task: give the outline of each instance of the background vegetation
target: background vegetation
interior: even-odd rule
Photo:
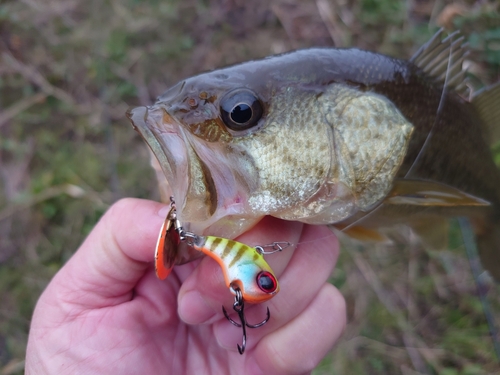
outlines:
[[[469,67],[477,82],[494,82],[500,78],[500,18],[498,1],[404,0],[257,0],[253,1],[231,0],[1,0],[0,9],[0,374],[21,374],[31,313],[38,297],[56,271],[68,259],[105,210],[120,197],[129,196],[158,199],[155,179],[149,167],[146,148],[123,115],[129,106],[151,104],[160,93],[183,77],[236,62],[309,46],[355,46],[408,59],[440,26],[464,31],[473,50]],[[362,247],[348,243],[332,280],[348,298],[349,326],[343,340],[316,370],[315,374],[416,374],[469,375],[498,373],[499,366],[464,249],[458,225],[453,226],[449,250],[437,253],[425,249],[409,232],[401,231],[405,245]],[[497,319],[500,308],[500,290],[484,274],[482,288]]]

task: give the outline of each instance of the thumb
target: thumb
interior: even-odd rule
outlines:
[[[104,215],[75,254],[53,279],[51,284],[57,284],[58,297],[59,302],[66,302],[84,309],[91,309],[119,304],[131,299],[134,287],[150,265],[154,258],[154,250],[160,228],[169,210],[168,206],[155,202],[145,200],[126,198],[115,203]],[[50,293],[50,285],[45,292]]]

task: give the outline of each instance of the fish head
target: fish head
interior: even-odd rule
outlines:
[[[128,115],[137,131],[141,134],[157,159],[168,182],[170,193],[174,197],[179,219],[187,229],[200,234],[209,234],[232,238],[248,229],[261,219],[265,214],[249,214],[248,199],[258,184],[258,175],[251,156],[241,142],[234,140],[248,134],[245,128],[253,127],[256,120],[259,127],[265,121],[257,111],[262,111],[265,104],[263,99],[252,96],[253,91],[243,85],[229,85],[224,75],[215,75],[209,74],[208,77],[184,80],[161,95],[153,106],[136,108],[129,111]],[[238,102],[241,107],[249,101],[254,100],[251,110],[253,118],[245,120],[246,126],[237,123],[232,127],[225,124],[228,114],[223,112],[230,96],[232,102]]]
[[[175,199],[179,219],[190,230],[199,234],[233,238],[247,230],[266,215],[315,224],[325,224],[339,221],[366,207],[373,205],[390,190],[390,181],[401,162],[412,127],[403,118],[391,119],[391,126],[385,126],[386,110],[392,117],[397,110],[384,98],[367,94],[335,80],[342,67],[335,68],[322,50],[317,50],[312,61],[303,62],[312,55],[306,51],[246,63],[196,76],[182,81],[164,93],[153,106],[133,109],[128,115],[159,161]],[[376,120],[364,121],[375,110]],[[333,71],[328,77],[318,72]]]

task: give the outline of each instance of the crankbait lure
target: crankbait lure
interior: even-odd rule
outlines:
[[[265,260],[263,256],[282,250],[291,244],[287,242],[279,242],[254,248],[240,242],[224,238],[211,236],[199,236],[193,233],[184,231],[180,222],[177,218],[175,204],[172,198],[171,208],[161,229],[156,249],[155,266],[157,277],[163,280],[169,275],[176,262],[179,246],[184,242],[196,250],[214,259],[222,269],[226,285],[235,296],[233,309],[238,315],[241,323],[238,323],[229,317],[223,306],[223,312],[226,318],[234,325],[243,329],[243,346],[237,345],[239,353],[243,354],[246,344],[246,327],[257,328],[267,323],[270,317],[270,313],[268,308],[266,318],[258,324],[249,324],[246,320],[244,313],[244,305],[245,301],[252,303],[260,303],[268,300],[278,293],[279,289],[278,281],[271,268]],[[272,247],[271,251],[264,251],[268,247]]]
[[[206,236],[208,237],[195,236],[192,246],[217,261],[223,271],[226,286],[235,290],[240,288],[243,298],[247,301],[253,303],[258,303],[266,301],[273,297],[279,290],[278,282],[272,270],[265,260],[262,254],[256,249],[242,243],[227,239],[218,237]]]

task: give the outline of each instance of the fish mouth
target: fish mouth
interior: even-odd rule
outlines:
[[[188,175],[187,171],[188,159],[188,154],[185,141],[180,127],[176,122],[164,109],[153,106],[154,107],[139,107],[131,109],[127,112],[127,116],[130,120],[134,128],[142,137],[153,153],[157,160],[169,185],[170,192],[175,199],[178,207],[183,207],[186,199],[188,184]],[[181,209],[178,215],[180,219],[182,211]]]
[[[232,238],[244,232],[261,219],[263,215],[256,218],[250,218],[243,214],[247,211],[246,202],[251,188],[245,181],[252,180],[243,171],[245,166],[231,168],[235,156],[226,156],[217,149],[213,149],[208,145],[194,137],[161,105],[154,105],[149,107],[138,107],[128,111],[127,116],[152,151],[159,164],[168,184],[168,193],[174,197],[177,209],[177,216],[181,222],[184,229],[202,235],[215,235]]]
[[[233,216],[238,215],[244,210],[242,203],[236,204],[227,203],[239,199],[234,197],[236,193],[226,186],[226,180],[232,176],[230,170],[224,167],[225,163],[216,157],[213,152],[189,137],[175,117],[171,116],[164,107],[155,105],[150,107],[140,107],[129,110],[127,116],[153,153],[159,164],[168,184],[167,193],[174,197],[177,209],[177,216],[185,229],[200,234],[215,234],[233,237],[241,233],[251,224],[245,219],[237,219]],[[219,164],[216,168],[213,164]]]

